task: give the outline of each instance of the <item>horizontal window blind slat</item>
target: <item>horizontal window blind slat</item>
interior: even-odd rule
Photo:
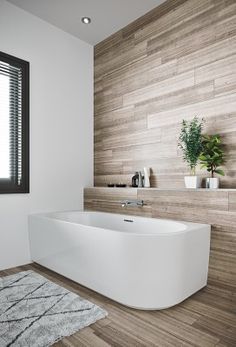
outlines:
[[[0,71],[2,71],[14,74],[22,74],[22,72],[20,68],[16,67],[15,67],[12,65],[6,64],[2,64],[4,63],[0,62]]]
[[[19,72],[18,74],[13,72],[8,71],[10,72],[8,72],[4,70],[1,70],[0,68],[0,75],[7,77],[8,77],[13,80],[18,80],[22,79],[22,76]]]

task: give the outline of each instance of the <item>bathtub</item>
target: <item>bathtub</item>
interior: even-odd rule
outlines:
[[[123,215],[98,212],[72,211],[32,215],[29,216],[29,231],[31,258],[35,262],[42,265],[99,293],[127,306],[140,309],[162,309],[170,307],[179,303],[197,291],[206,286],[207,282],[210,241],[210,225]]]

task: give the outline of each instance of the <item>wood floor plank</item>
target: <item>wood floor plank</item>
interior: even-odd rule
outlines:
[[[205,317],[200,317],[193,325],[193,326],[200,330],[209,334],[214,334],[217,339],[221,340],[223,337],[225,344],[226,342],[229,347],[235,347],[236,343],[236,328],[228,325],[224,322],[226,321],[220,321],[212,318],[211,320]]]
[[[186,300],[186,301],[182,303],[182,307],[181,308],[191,312],[196,315],[193,324],[199,321],[199,319],[204,317],[207,319],[211,318],[212,319],[216,320],[219,322],[223,322],[233,329],[236,329],[236,319],[235,314],[231,312],[225,311],[212,305],[210,301],[208,304],[202,302],[198,300],[193,299],[191,300]],[[236,306],[233,308],[232,306],[232,309],[236,310]]]
[[[137,311],[137,312],[133,313],[139,317],[142,313],[142,318],[147,322],[152,325],[158,326],[162,331],[169,333],[181,341],[181,340],[189,344],[201,347],[210,347],[214,345],[219,342],[219,338],[218,338],[213,335],[206,333],[199,329],[194,327],[168,316],[160,311],[154,312],[145,312],[141,313]]]
[[[232,312],[232,302],[229,298],[229,288],[225,287],[218,287],[211,284],[177,306],[161,311],[145,311],[132,309],[119,304],[60,275],[37,264],[35,263],[3,271],[0,271],[0,277],[16,273],[20,271],[33,270],[48,278],[50,280],[76,293],[102,307],[108,312],[108,317],[97,322],[71,336],[65,338],[53,345],[57,347],[158,347],[227,347],[233,347],[236,340],[235,323],[236,325],[236,311]],[[231,301],[231,307],[225,303]]]

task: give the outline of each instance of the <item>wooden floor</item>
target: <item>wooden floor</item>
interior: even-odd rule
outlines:
[[[121,305],[79,285],[78,284],[36,264],[31,264],[0,272],[0,277],[10,275],[20,271],[33,270],[39,273],[58,284],[74,292],[99,305],[108,311],[108,317],[97,322],[89,327],[83,329],[79,332],[70,337],[65,338],[53,346],[60,347],[70,347],[79,346],[104,347],[108,346],[125,347],[135,346],[139,347],[144,346],[159,346],[164,347],[193,346],[206,347],[210,346],[225,347],[227,346],[236,347],[236,294],[228,288],[216,287],[209,282],[208,286],[177,306],[172,308],[160,311],[143,311],[131,309]]]

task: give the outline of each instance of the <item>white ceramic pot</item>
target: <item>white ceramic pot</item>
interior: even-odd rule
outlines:
[[[219,178],[207,178],[206,181],[206,188],[213,189],[218,189],[219,187]]]
[[[188,188],[196,189],[197,188],[201,188],[202,178],[198,176],[186,176],[184,177],[185,183],[185,187]]]

